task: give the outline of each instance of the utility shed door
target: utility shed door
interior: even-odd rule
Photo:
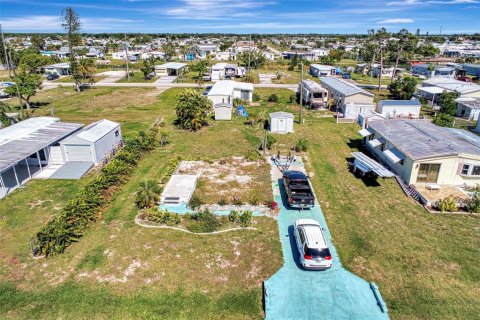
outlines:
[[[287,119],[285,118],[278,118],[277,121],[278,126],[277,131],[282,132],[286,132],[287,130]]]
[[[90,145],[65,145],[65,152],[67,157],[67,161],[93,161],[93,159],[92,150]]]

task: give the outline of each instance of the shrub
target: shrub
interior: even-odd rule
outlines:
[[[239,218],[240,225],[243,227],[247,227],[251,226],[251,222],[253,214],[253,212],[249,210],[245,210],[247,211],[243,211]]]
[[[457,211],[457,203],[454,197],[450,195],[442,199],[437,202],[436,207],[442,212],[452,212]]]
[[[265,144],[267,149],[271,149],[272,145],[277,142],[277,138],[274,136],[270,134],[267,134]]]
[[[238,212],[235,210],[231,211],[228,215],[228,220],[232,222],[237,223],[239,221],[239,217],[240,217]]]
[[[204,204],[202,200],[194,193],[189,201],[188,206],[192,209],[194,210],[199,208]]]
[[[250,74],[246,74],[244,78],[244,82],[253,83],[254,83],[254,78],[253,74],[249,73]]]
[[[187,225],[187,229],[192,232],[197,233],[206,233],[213,232],[219,229],[220,225],[221,225],[219,219],[213,214],[206,209],[206,210],[191,214],[191,221]]]
[[[150,208],[154,206],[160,199],[160,194],[162,190],[161,189],[158,184],[155,180],[140,181],[140,190],[137,192],[135,201],[137,206],[140,208]]]
[[[304,138],[301,138],[296,142],[295,149],[298,152],[304,152],[308,150],[309,144],[309,140]]]
[[[36,235],[32,243],[32,251],[34,256],[43,255],[47,257],[53,255],[63,253],[70,244],[78,241],[88,229],[89,225],[97,219],[96,215],[101,206],[109,200],[108,192],[110,187],[121,184],[127,179],[128,175],[132,172],[131,167],[144,155],[156,146],[156,126],[152,126],[147,132],[139,132],[136,136],[125,140],[124,147],[113,159],[101,169],[97,176],[92,179],[79,190],[73,199],[69,201],[59,214],[49,221]]]
[[[253,196],[250,201],[250,204],[253,205],[258,205],[259,201],[259,198],[257,196]]]
[[[246,159],[249,161],[258,161],[261,157],[259,153],[255,150],[250,150],[247,152]]]
[[[257,102],[261,100],[261,98],[259,94],[257,93],[253,93],[252,97],[252,101],[255,102]]]
[[[278,94],[270,94],[272,95],[268,96],[267,101],[269,102],[278,103],[279,99],[277,95]]]
[[[200,92],[198,92],[192,89],[187,89],[179,95],[176,106],[176,116],[177,114],[176,124],[181,128],[186,130],[195,131],[199,130],[204,126],[208,125],[208,114],[211,109],[211,102]]]
[[[289,96],[289,98],[288,102],[291,103],[295,103],[297,100],[297,96],[294,94],[293,94]]]
[[[469,212],[474,213],[480,213],[480,192],[475,192],[470,200],[467,202],[466,207]]]
[[[228,204],[228,203],[225,198],[222,197],[218,202],[217,204],[221,206],[224,206]]]
[[[235,196],[234,196],[232,200],[232,204],[235,205],[239,206],[243,205],[243,201],[239,198]]]

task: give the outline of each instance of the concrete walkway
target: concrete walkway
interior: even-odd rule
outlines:
[[[269,279],[264,282],[265,306],[266,319],[278,320],[325,319],[389,319],[388,314],[383,312],[379,305],[385,306],[378,290],[372,289],[376,287],[346,270],[342,267],[339,257],[331,240],[331,236],[323,214],[318,204],[313,209],[300,211],[289,209],[281,182],[281,172],[272,164],[272,176],[274,196],[281,210],[278,219],[279,231],[284,260],[284,266]],[[324,271],[305,271],[300,267],[298,254],[293,233],[293,225],[298,218],[309,218],[317,220],[322,226],[332,255],[332,267]],[[304,171],[303,163],[296,161],[289,169]]]

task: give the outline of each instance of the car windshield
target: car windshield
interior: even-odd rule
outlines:
[[[319,92],[315,92],[317,93],[313,93],[313,97],[316,98],[322,98],[323,97],[323,93]]]
[[[312,258],[317,258],[319,257],[324,258],[328,256],[331,256],[330,252],[328,248],[318,249],[320,248],[312,248],[306,247],[306,251],[305,254],[314,257]]]

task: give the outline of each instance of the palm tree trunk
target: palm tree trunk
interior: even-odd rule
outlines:
[[[391,79],[392,83],[393,82],[396,74],[397,69],[400,56],[402,54],[403,50],[403,45],[402,48],[401,46],[397,55],[394,68],[393,73]]]

